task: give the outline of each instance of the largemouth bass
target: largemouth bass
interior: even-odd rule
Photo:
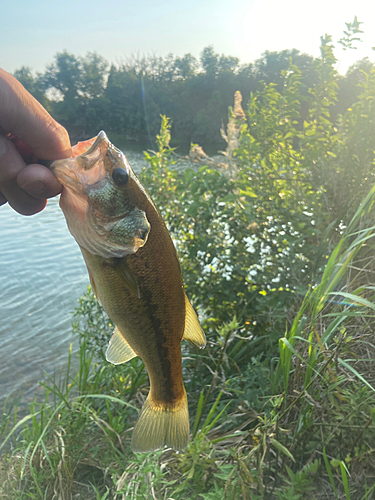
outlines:
[[[179,451],[187,446],[189,435],[189,421],[187,399],[182,377],[181,340],[185,339],[201,348],[205,346],[205,337],[193,308],[186,296],[176,251],[169,233],[155,204],[130,167],[123,153],[111,144],[103,131],[98,136],[73,148],[74,158],[55,161],[50,167],[63,186],[60,202],[69,229],[79,245],[85,261],[94,293],[115,326],[106,354],[107,361],[116,364],[124,363],[138,355],[144,361],[150,380],[150,390],[134,429],[132,439],[132,450],[138,452],[145,452],[160,448],[165,445]]]

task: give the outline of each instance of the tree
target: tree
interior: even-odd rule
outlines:
[[[101,56],[95,53],[88,53],[85,57],[80,59],[80,66],[81,78],[79,92],[86,97],[90,99],[98,98],[103,95],[105,87],[105,79],[107,74],[108,62]]]
[[[17,70],[12,74],[26,89],[34,97],[50,112],[52,111],[51,105],[50,101],[45,94],[45,91],[43,85],[43,78],[41,74],[34,76],[30,68],[24,66]]]
[[[204,71],[207,77],[211,78],[211,79],[215,77],[219,69],[218,65],[219,59],[219,54],[215,53],[212,45],[204,48],[201,54],[200,60]]]
[[[74,98],[78,96],[78,92],[81,86],[80,81],[81,77],[80,72],[80,62],[75,56],[65,51],[64,52],[56,54],[54,63],[47,67],[44,79],[44,85],[47,90],[52,88],[58,91],[64,100],[67,97]]]
[[[185,80],[185,79],[190,78],[195,76],[198,68],[198,63],[195,57],[189,53],[180,58],[176,58],[174,63],[176,70],[177,76]]]

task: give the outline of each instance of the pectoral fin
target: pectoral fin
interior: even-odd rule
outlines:
[[[116,263],[115,268],[120,274],[130,291],[134,294],[140,299],[140,294],[138,285],[137,280],[134,274],[126,263],[123,258],[121,259],[116,259]]]
[[[185,305],[186,309],[185,314],[185,328],[184,333],[182,339],[188,341],[193,344],[202,349],[206,346],[206,339],[203,331],[200,325],[196,314],[189,300],[185,294]]]
[[[108,347],[106,351],[106,357],[107,361],[111,363],[116,365],[124,363],[132,359],[137,355],[125,339],[119,330],[117,326],[116,327],[114,333],[109,343]]]

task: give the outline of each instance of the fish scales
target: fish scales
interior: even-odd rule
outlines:
[[[75,158],[53,162],[51,168],[64,187],[60,201],[69,229],[80,246],[95,294],[116,327],[106,353],[108,361],[118,365],[139,354],[144,363],[150,378],[150,391],[133,432],[132,447],[134,451],[150,451],[166,445],[178,450],[187,446],[189,431],[189,420],[186,394],[182,377],[181,340],[186,339],[201,348],[205,346],[205,338],[195,313],[185,294],[178,257],[169,233],[156,206],[129,166],[122,152],[110,144],[105,134],[101,132],[97,137],[73,147]]]
[[[120,330],[127,332],[127,339],[135,351],[142,359],[151,378],[155,373],[158,380],[163,379],[164,385],[151,383],[156,400],[175,401],[182,396],[183,390],[182,380],[181,352],[180,343],[183,337],[185,322],[185,302],[182,279],[175,249],[161,217],[153,217],[153,211],[145,209],[151,228],[146,245],[133,254],[124,257],[126,263],[137,279],[140,298],[130,293],[127,286],[123,284],[122,279],[108,260],[91,254],[82,249],[87,266],[94,277],[96,290],[107,313]],[[102,268],[106,269],[105,273],[100,272]],[[142,339],[138,338],[142,330]],[[155,356],[156,350],[160,355]]]

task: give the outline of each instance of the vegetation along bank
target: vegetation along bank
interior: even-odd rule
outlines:
[[[17,419],[17,402],[7,400],[1,422],[0,494],[3,498],[164,499],[374,499],[375,483],[375,459],[374,234],[375,68],[368,60],[357,63],[344,78],[337,74],[333,43],[328,36],[321,39],[321,58],[313,59],[295,52],[267,53],[251,67],[241,69],[233,58],[218,58],[210,48],[202,52],[202,72],[196,72],[190,58],[149,59],[111,69],[106,85],[101,72],[90,74],[89,69],[106,64],[92,54],[81,60],[61,53],[46,74],[34,78],[25,70],[19,73],[42,94],[51,82],[63,100],[49,102],[57,119],[71,123],[71,132],[90,135],[93,124],[123,134],[131,134],[116,113],[116,101],[134,119],[134,129],[147,136],[147,122],[141,108],[130,111],[139,102],[120,95],[120,89],[139,89],[139,73],[147,92],[160,104],[169,95],[163,111],[172,117],[177,139],[207,140],[217,133],[225,112],[211,100],[221,98],[221,83],[232,97],[242,78],[259,78],[257,87],[244,104],[244,114],[237,108],[229,111],[229,122],[223,134],[228,145],[223,161],[186,169],[175,169],[175,153],[170,147],[170,122],[163,115],[155,153],[144,153],[149,166],[140,177],[163,214],[178,251],[188,295],[200,316],[207,339],[206,350],[183,346],[184,379],[189,397],[192,435],[187,450],[177,454],[170,449],[144,454],[133,454],[130,449],[131,430],[149,389],[147,375],[138,357],[124,365],[112,366],[105,361],[104,353],[113,328],[89,290],[78,302],[73,328],[81,347],[78,372],[69,365],[65,377],[45,383],[45,398],[34,401],[26,418]],[[160,110],[161,105],[148,113],[151,135]],[[198,81],[208,86],[206,95],[193,91]],[[136,71],[136,64],[152,64],[154,69]],[[64,60],[68,80],[58,80]],[[193,93],[200,102],[193,116]],[[357,28],[351,23],[346,44]],[[113,119],[113,128],[107,127],[106,120]],[[216,120],[210,110],[220,113]]]

